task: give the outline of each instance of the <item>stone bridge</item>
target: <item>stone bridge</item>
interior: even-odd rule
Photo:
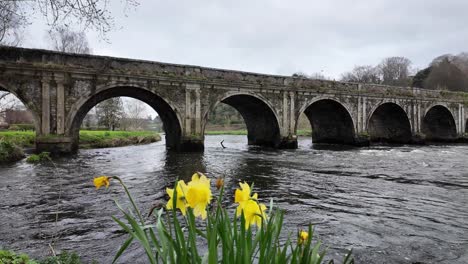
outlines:
[[[80,125],[90,109],[103,100],[118,96],[127,96],[141,100],[155,109],[164,123],[167,148],[182,151],[204,150],[204,134],[210,111],[220,103],[226,103],[239,111],[246,123],[248,134],[248,144],[279,148],[297,148],[296,130],[299,116],[302,112],[309,118],[313,131],[312,140],[316,143],[331,143],[359,145],[375,142],[408,143],[461,140],[467,131],[468,94],[403,87],[397,87],[297,78],[165,63],[99,56],[70,54],[44,50],[0,47],[0,88],[16,95],[34,115],[36,130],[36,147],[38,151],[70,152],[77,151]]]

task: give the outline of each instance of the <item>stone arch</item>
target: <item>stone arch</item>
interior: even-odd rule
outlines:
[[[278,116],[272,104],[262,96],[254,93],[231,92],[224,94],[215,100],[215,101],[203,115],[203,125],[202,130],[204,135],[205,128],[209,117],[209,113],[216,108],[219,103],[225,103],[236,109],[242,116],[246,125],[247,129],[248,144],[270,147],[280,147],[281,142],[280,125]]]
[[[21,102],[25,107],[26,109],[30,111],[33,117],[33,120],[35,128],[36,134],[40,132],[41,126],[41,118],[38,112],[30,107],[30,103],[26,100],[14,90],[13,89],[9,89],[9,87],[3,83],[0,82],[0,91],[8,92],[12,94],[21,101]]]
[[[436,104],[431,106],[427,109],[423,119],[422,126],[421,128],[423,133],[428,141],[450,141],[456,139],[457,135],[457,130],[456,123],[454,117],[452,113],[448,107],[442,104]]]
[[[308,118],[312,128],[312,141],[315,143],[351,144],[355,144],[355,125],[351,113],[346,105],[333,98],[325,97],[318,97],[304,105],[300,110],[296,120],[295,131],[297,131],[297,126],[299,117],[303,112]]]
[[[78,147],[79,129],[84,118],[91,109],[99,103],[110,98],[124,96],[134,98],[143,101],[154,109],[160,117],[164,125],[166,140],[166,148],[171,149],[179,149],[181,141],[182,127],[181,119],[176,109],[171,102],[152,91],[140,86],[118,84],[120,85],[115,85],[100,87],[93,93],[81,99],[72,106],[67,117],[66,130],[66,134],[71,136],[73,139],[73,150],[76,150]]]
[[[375,107],[369,116],[367,123],[367,130],[369,134],[370,141],[374,142],[397,143],[410,143],[412,138],[411,124],[407,114],[403,107],[394,102],[383,102]]]

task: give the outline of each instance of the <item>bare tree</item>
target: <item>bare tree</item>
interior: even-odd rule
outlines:
[[[96,112],[96,107],[93,107],[86,115],[84,119],[83,120],[81,127],[84,129],[90,129],[98,127],[98,120]]]
[[[341,80],[342,81],[348,82],[365,83],[380,83],[379,71],[376,67],[369,65],[365,65],[363,66],[355,66],[352,71],[346,73],[342,75]]]
[[[21,30],[27,23],[25,15],[20,5],[19,1],[0,1],[0,45],[17,46],[21,43]]]
[[[109,130],[114,130],[120,126],[120,122],[123,116],[123,106],[122,101],[120,97],[114,97],[116,98],[111,98],[100,103],[96,107],[96,112],[98,120],[99,125],[105,126]]]
[[[378,67],[381,77],[383,84],[395,86],[408,86],[410,81],[409,74],[410,76],[410,70],[411,62],[408,58],[402,57],[390,57],[384,59],[379,65]]]
[[[85,33],[83,32],[78,32],[71,30],[67,27],[58,27],[49,34],[52,47],[55,50],[63,52],[75,53],[84,54],[90,54],[91,50]]]
[[[12,110],[18,107],[21,103],[15,96],[8,92],[4,91],[0,91],[0,115],[2,115],[6,112],[10,110]]]
[[[109,8],[110,0],[31,0],[27,1],[11,0],[12,1],[2,0],[0,3],[0,34],[1,40],[5,37],[30,23],[32,17],[39,15],[44,17],[50,27],[55,28],[65,25],[75,25],[82,29],[81,32],[87,29],[96,30],[103,38],[115,25],[114,20]],[[137,0],[123,0],[126,10],[130,7],[135,7],[139,4]]]
[[[146,114],[146,104],[143,102],[132,98],[128,98],[124,103],[124,116],[122,120],[122,130],[140,130],[144,129],[147,123]]]

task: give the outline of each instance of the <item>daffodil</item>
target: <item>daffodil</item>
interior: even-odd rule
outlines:
[[[250,186],[246,183],[245,182],[243,183],[239,183],[241,189],[236,189],[235,194],[235,203],[238,203],[239,205],[236,210],[236,214],[238,218],[242,214],[242,210],[244,209],[246,202],[252,199],[256,200],[258,199],[258,195],[256,192],[253,196],[249,196],[251,195],[251,190]]]
[[[298,243],[301,244],[305,243],[308,239],[309,235],[307,231],[301,230],[298,235]]]
[[[192,175],[192,180],[188,184],[187,189],[188,187],[186,198],[188,204],[193,210],[195,217],[201,216],[202,219],[205,219],[207,217],[207,213],[206,208],[212,198],[212,195],[210,187],[210,180],[204,175],[200,173],[196,173]]]
[[[261,227],[263,220],[266,219],[266,206],[263,204],[257,202],[257,201],[253,200],[249,199],[251,200],[247,200],[244,204],[243,211],[245,222],[245,227],[246,231],[251,225],[256,225],[259,227]]]
[[[177,197],[176,204],[176,208],[180,209],[183,215],[185,216],[186,212],[187,204],[186,196],[188,192],[188,188],[186,184],[183,180],[179,180],[177,183],[176,189]],[[174,189],[166,188],[166,191],[170,198],[166,205],[167,210],[171,210],[173,209],[174,199],[173,201],[174,193]]]
[[[107,176],[101,176],[99,177],[95,177],[93,181],[96,188],[97,189],[98,189],[103,186],[107,186],[105,187],[108,188],[110,184],[110,181],[111,177]]]

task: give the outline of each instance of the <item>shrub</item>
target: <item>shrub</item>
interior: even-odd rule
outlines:
[[[39,154],[33,154],[29,156],[26,160],[28,163],[32,163],[34,164],[50,160],[50,153],[48,152],[42,152]]]
[[[9,130],[24,131],[34,131],[35,129],[35,125],[33,124],[12,124],[11,126],[10,124]]]
[[[65,264],[81,264],[82,262],[80,258],[76,253],[72,252],[73,253],[66,252],[62,252],[62,253],[56,256],[48,257],[38,262],[38,264],[58,264],[56,263]]]
[[[12,251],[6,250],[0,250],[0,264],[59,264],[57,263],[64,264],[79,264],[83,263],[80,258],[76,253],[72,252],[68,252],[64,251],[56,256],[51,256],[41,260],[32,260],[28,255],[24,254],[18,254]],[[92,263],[98,263],[93,261]]]
[[[8,129],[8,130],[13,131],[17,131],[21,130],[19,126],[15,125],[10,125]]]
[[[25,254],[18,254],[11,251],[5,250],[0,250],[0,263],[5,264],[36,264],[38,263],[34,261],[29,259],[29,257]]]
[[[251,187],[246,183],[240,183],[241,188],[236,190],[234,202],[239,204],[233,217],[222,205],[222,199],[224,191],[224,183],[222,179],[218,179],[216,186],[219,190],[219,196],[211,210],[206,210],[212,198],[212,194],[209,180],[202,173],[195,173],[187,184],[181,180],[176,183],[173,189],[165,189],[170,198],[166,206],[167,210],[161,209],[155,213],[154,207],[148,216],[154,216],[155,222],[151,223],[144,218],[135,203],[127,188],[120,178],[116,177],[101,176],[94,179],[94,183],[97,189],[103,186],[109,187],[111,179],[115,179],[120,183],[127,195],[131,205],[131,210],[127,211],[116,201],[117,206],[124,216],[125,222],[113,216],[113,218],[129,236],[115,256],[114,262],[123,254],[133,240],[137,240],[145,252],[149,263],[301,263],[308,263],[317,264],[322,263],[326,252],[320,250],[320,242],[313,243],[313,229],[310,224],[306,230],[299,231],[296,235],[290,234],[285,242],[280,241],[284,212],[274,206],[271,200],[268,211],[266,206],[258,201],[258,194],[251,194]],[[349,252],[342,263],[355,263]],[[177,215],[177,209],[181,212],[183,216]],[[202,218],[202,224],[197,218]]]
[[[13,143],[8,141],[2,140],[0,138],[0,163],[4,163],[13,162],[23,159],[25,155],[24,154],[21,148],[20,148]]]

